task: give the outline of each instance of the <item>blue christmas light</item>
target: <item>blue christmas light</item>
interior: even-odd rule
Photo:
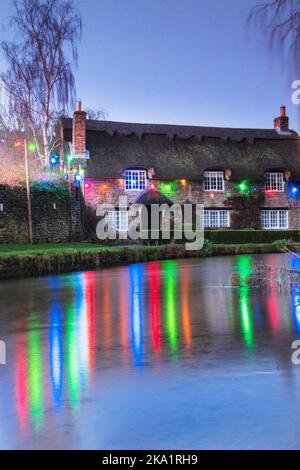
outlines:
[[[299,192],[299,188],[298,187],[294,185],[290,185],[289,192],[290,190],[290,195],[291,197],[295,197],[298,193]]]
[[[83,181],[83,177],[78,171],[74,176],[74,183],[76,187],[79,187],[82,181]]]
[[[59,163],[59,156],[57,155],[51,155],[50,158],[50,166],[52,167],[56,167]]]

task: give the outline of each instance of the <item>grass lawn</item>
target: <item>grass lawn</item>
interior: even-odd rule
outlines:
[[[47,255],[48,254],[63,254],[83,252],[94,252],[103,250],[116,252],[123,249],[125,246],[115,246],[99,245],[88,242],[68,242],[70,243],[65,243],[53,244],[55,243],[30,245],[28,244],[4,244],[0,245],[0,256],[27,256],[41,254]],[[259,243],[255,244],[251,243],[247,243],[243,244],[213,244],[216,253],[232,249],[239,247],[248,248],[255,248],[259,249],[268,248],[274,246],[274,243]],[[163,245],[156,246],[154,245],[147,246],[139,245],[130,245],[126,248],[133,250],[153,249],[154,250],[158,248],[163,248]],[[294,249],[300,250],[300,244],[295,242]]]
[[[116,251],[120,250],[125,247],[117,246],[103,246],[92,243],[86,242],[71,242],[67,243],[60,243],[56,244],[52,243],[46,244],[36,244],[32,245],[26,244],[0,244],[0,256],[24,256],[40,254],[62,254],[104,250],[108,251]],[[129,246],[127,247],[136,250],[141,250],[145,248],[149,249],[153,248],[153,249],[157,248],[154,246]]]

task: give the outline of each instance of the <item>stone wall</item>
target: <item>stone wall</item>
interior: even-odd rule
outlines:
[[[68,193],[59,196],[52,192],[31,189],[33,237],[35,243],[57,242],[58,243],[82,238],[82,228],[80,220],[80,230],[78,230],[78,220],[76,220],[76,193],[73,188],[71,198]],[[27,243],[29,239],[28,226],[28,217],[26,191],[24,188],[17,187],[13,188],[6,185],[0,185],[0,209],[4,208],[0,213],[0,243],[16,242],[19,243]]]

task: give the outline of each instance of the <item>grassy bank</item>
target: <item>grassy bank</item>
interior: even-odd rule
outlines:
[[[101,246],[89,243],[66,243],[64,244],[19,245],[13,244],[0,246],[0,278],[3,279],[62,273],[91,269],[96,269],[113,266],[125,265],[133,263],[169,259],[227,255],[281,252],[281,250],[277,243],[261,244],[245,244],[241,245],[233,244],[224,244],[209,245],[200,251],[185,251],[184,245],[139,246],[125,247],[113,247]],[[300,251],[300,244],[295,243],[289,247],[295,251]]]

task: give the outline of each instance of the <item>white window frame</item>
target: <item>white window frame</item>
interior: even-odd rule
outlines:
[[[230,228],[230,211],[225,209],[204,209],[204,214],[203,212],[204,220],[204,228]]]
[[[266,172],[265,175],[265,189],[266,191],[277,192],[284,192],[284,186],[283,173],[281,172]]]
[[[268,230],[277,229],[289,229],[289,211],[286,209],[262,209],[260,212],[261,221],[261,225],[262,229]]]
[[[108,224],[115,230],[119,232],[127,232],[128,230],[128,211],[126,210],[108,210],[106,213],[106,219]]]
[[[204,178],[203,187],[204,191],[223,192],[224,192],[224,188],[225,184],[224,179],[224,172],[222,171],[205,171],[204,174]]]
[[[134,169],[127,169],[129,170],[125,170],[124,181],[124,186],[126,191],[142,191],[146,189],[147,187],[147,172],[146,170]]]

